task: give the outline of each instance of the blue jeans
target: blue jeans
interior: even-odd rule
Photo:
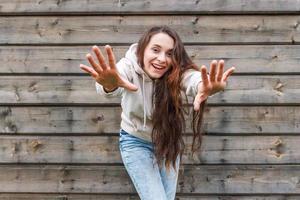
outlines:
[[[167,172],[164,163],[160,170],[156,161],[154,154],[153,144],[149,142],[129,134],[122,129],[120,132],[119,146],[121,154],[122,159],[125,167],[133,183],[137,192],[142,200],[174,200],[176,193],[179,165],[180,160],[178,155],[176,162],[176,172],[172,166]]]

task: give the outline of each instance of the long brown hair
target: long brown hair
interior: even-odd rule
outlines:
[[[181,80],[182,82],[184,72],[189,69],[193,69],[198,70],[195,64],[191,60],[186,51],[181,40],[175,31],[166,26],[157,26],[150,29],[142,36],[138,43],[137,52],[138,63],[144,68],[144,52],[152,36],[158,33],[164,33],[170,36],[174,41],[174,47],[172,51],[171,66],[169,70],[159,79],[155,80],[153,98],[154,110],[152,116],[153,124],[153,128],[151,136],[154,147],[154,153],[158,163],[160,166],[165,158],[166,168],[170,169],[171,163],[175,169],[177,156],[183,157],[182,156],[185,146],[183,135],[185,131],[185,119],[184,114],[186,111],[183,104],[183,98],[181,94]],[[201,110],[198,112],[193,112],[192,126],[193,132],[192,154],[199,150],[201,145],[202,139],[201,127],[203,116],[205,101],[200,105]]]

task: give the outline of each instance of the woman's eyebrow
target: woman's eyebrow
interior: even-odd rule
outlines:
[[[153,44],[153,46],[160,47],[161,49],[161,46],[157,44]]]
[[[153,44],[153,46],[157,47],[162,48],[159,44]],[[172,48],[171,48],[166,51],[172,51],[174,49]]]

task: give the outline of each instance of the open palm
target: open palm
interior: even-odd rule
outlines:
[[[201,102],[205,101],[208,97],[209,96],[220,91],[224,90],[227,84],[227,78],[234,72],[235,68],[233,67],[227,70],[223,73],[224,67],[224,62],[225,61],[221,60],[218,62],[215,60],[211,62],[210,67],[210,72],[208,76],[207,74],[207,70],[206,66],[203,65],[201,68],[201,74],[202,80],[200,83],[199,82],[197,95],[195,96],[194,103],[194,110],[197,111],[201,108],[200,107]]]
[[[105,59],[99,48],[97,46],[93,46],[92,50],[96,56],[98,61],[98,63],[95,61],[92,55],[88,53],[86,56],[88,60],[92,67],[87,66],[82,64],[80,64],[80,68],[90,74],[95,80],[97,82],[103,86],[106,91],[111,91],[119,87],[122,87],[131,91],[136,91],[137,89],[138,88],[127,80],[121,77],[118,72],[116,66],[115,58],[111,48],[108,44],[105,47],[108,58],[108,65],[105,61]]]

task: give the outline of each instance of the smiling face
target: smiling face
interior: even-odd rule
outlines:
[[[174,47],[174,40],[170,36],[165,33],[160,32],[152,36],[148,44],[145,49],[144,54],[143,62],[144,66],[144,70],[148,75],[149,77],[153,79],[157,79],[161,77],[167,72],[171,65],[172,59],[172,51]]]

